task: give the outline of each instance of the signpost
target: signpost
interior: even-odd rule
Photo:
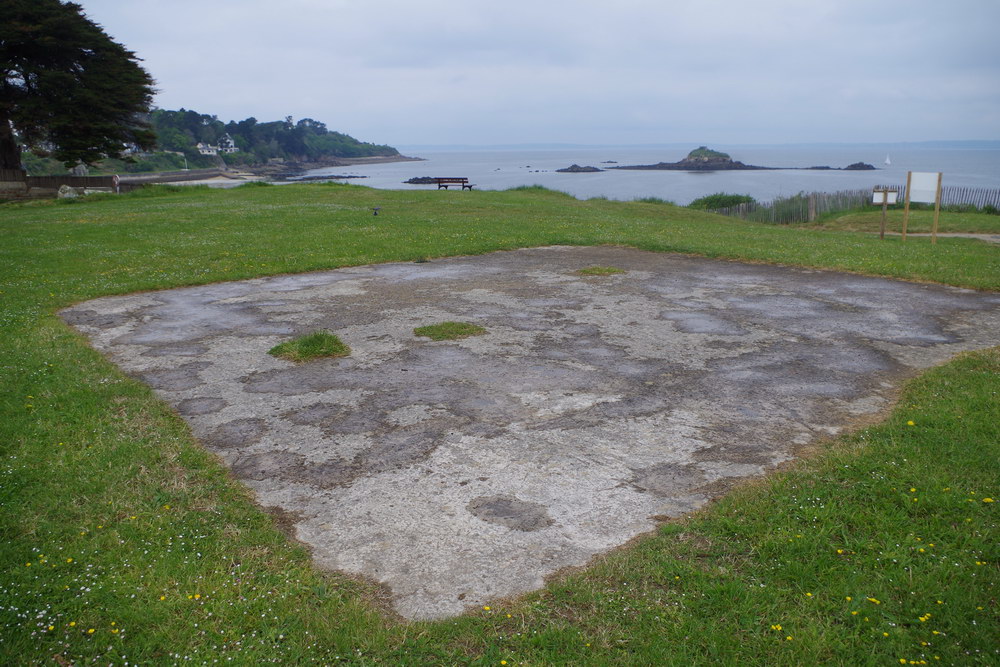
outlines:
[[[908,172],[907,178],[902,235],[902,240],[905,241],[908,221],[910,201],[935,204],[935,210],[932,231],[932,244],[936,244],[936,237],[939,219],[942,183],[942,172]]]
[[[898,199],[898,193],[895,189],[885,188],[874,188],[872,201],[873,203],[882,205],[882,212],[880,226],[880,239],[884,240],[884,236],[886,227],[886,222],[887,206],[890,204],[896,204]]]

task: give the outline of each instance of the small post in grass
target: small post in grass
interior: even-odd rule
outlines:
[[[882,210],[880,225],[880,239],[884,240],[884,236],[886,228],[887,205],[892,204],[897,204],[898,194],[897,189],[885,187],[876,187],[873,191],[873,196],[872,200],[874,204],[881,204]]]

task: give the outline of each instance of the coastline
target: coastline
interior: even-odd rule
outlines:
[[[290,161],[250,167],[242,166],[233,168],[197,170],[190,174],[183,172],[152,172],[136,175],[123,176],[122,182],[169,183],[173,185],[206,185],[214,187],[233,187],[247,182],[264,181],[282,181],[296,178],[310,170],[333,167],[346,167],[373,164],[425,161],[425,158],[398,155],[394,156],[378,156],[351,158],[333,158],[315,161]]]
[[[332,157],[328,159],[313,161],[290,161],[250,167],[243,167],[239,170],[268,180],[282,180],[302,175],[308,171],[315,169],[390,163],[424,161],[424,158],[399,155],[392,156],[375,156],[351,158],[347,157]]]

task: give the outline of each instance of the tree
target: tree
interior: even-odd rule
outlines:
[[[149,150],[156,145],[156,137],[146,117],[154,91],[152,78],[141,66],[136,55],[111,39],[101,27],[87,18],[79,4],[57,0],[0,0],[0,168],[21,169],[21,153],[18,142],[39,155],[51,155],[70,167],[81,162],[90,164],[106,156],[118,156],[127,145]]]

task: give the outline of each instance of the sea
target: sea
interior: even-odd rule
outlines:
[[[699,197],[720,192],[749,195],[762,202],[806,192],[832,192],[904,184],[908,171],[943,173],[943,185],[1000,189],[1000,142],[986,142],[975,147],[942,147],[920,144],[844,144],[756,146],[710,145],[744,164],[782,168],[778,170],[705,172],[610,170],[592,173],[560,173],[556,171],[574,164],[602,169],[615,166],[681,161],[695,146],[515,147],[466,148],[399,146],[400,153],[423,160],[310,170],[305,177],[356,176],[346,182],[380,189],[427,190],[437,186],[404,184],[410,177],[467,177],[479,190],[503,190],[521,186],[538,185],[567,193],[579,199],[600,198],[628,201],[652,196],[684,206]],[[877,167],[869,171],[807,170],[802,168],[817,166],[840,168],[862,161]]]

